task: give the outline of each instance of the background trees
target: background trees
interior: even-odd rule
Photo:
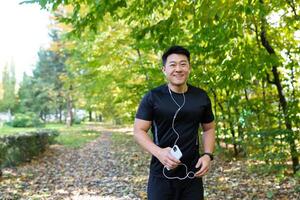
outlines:
[[[63,117],[66,107],[66,93],[63,89],[63,84],[62,77],[66,72],[65,68],[65,64],[66,56],[59,52],[54,49],[51,49],[53,45],[57,42],[58,38],[57,33],[53,32],[52,39],[53,37],[53,43],[50,49],[41,49],[38,53],[39,60],[36,65],[36,67],[33,71],[33,75],[31,76],[24,74],[18,93],[19,99],[18,112],[32,112],[39,116],[45,122],[51,118],[55,118],[57,121],[62,122]]]
[[[11,115],[15,108],[17,103],[17,99],[15,94],[16,88],[15,68],[13,61],[10,64],[9,68],[8,65],[5,65],[2,73],[2,85],[1,83],[2,89],[2,95],[0,98],[0,111],[8,113],[9,121],[11,121]]]
[[[299,48],[300,44],[299,31],[299,5],[294,1],[268,1],[264,0],[214,1],[169,0],[165,1],[125,1],[121,0],[107,1],[58,1],[54,0],[42,1],[34,0],[43,7],[52,10],[56,24],[60,31],[60,51],[66,53],[64,64],[67,72],[63,82],[67,83],[74,105],[95,112],[107,119],[112,119],[117,123],[132,121],[136,108],[142,95],[151,88],[163,83],[163,77],[160,72],[160,56],[165,48],[173,44],[183,45],[191,50],[193,69],[190,82],[207,90],[213,100],[214,110],[218,124],[218,143],[220,147],[227,147],[236,156],[243,154],[275,165],[292,161],[294,171],[299,170],[299,129],[300,125],[299,92]]]

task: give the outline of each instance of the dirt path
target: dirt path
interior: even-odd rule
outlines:
[[[4,169],[3,179],[0,183],[0,199],[79,199],[114,199],[119,200],[140,199],[140,195],[136,194],[130,182],[131,177],[127,171],[127,175],[122,174],[122,169],[118,165],[111,142],[111,137],[112,133],[104,131],[98,139],[90,143],[81,149],[67,149],[60,145],[52,145],[48,151],[40,158],[22,166],[12,169]]]
[[[74,149],[66,148],[60,145],[53,145],[41,157],[14,169],[3,169],[3,177],[0,183],[0,199],[70,199],[125,200],[146,199],[146,188],[149,160],[149,155],[141,150],[133,140],[128,130],[123,130],[105,129],[102,127],[92,127],[102,133],[100,137],[94,141],[87,144],[82,149]],[[225,162],[217,157],[213,163],[210,173],[204,178],[205,188],[205,195],[207,200],[262,200],[266,199],[291,200],[300,200],[300,194],[296,188],[300,189],[299,185],[300,183],[293,178],[286,178],[279,182],[272,176],[261,175],[256,173],[249,173],[247,169],[246,164],[242,161]]]

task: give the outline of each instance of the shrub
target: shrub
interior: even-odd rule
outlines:
[[[76,117],[74,118],[73,119],[73,123],[76,124],[81,124],[82,121],[83,120],[77,117]]]
[[[19,113],[15,115],[13,120],[11,124],[14,127],[40,127],[44,124],[42,122],[36,114],[32,112],[28,112],[24,114],[20,113]]]
[[[7,166],[13,166],[21,162],[28,161],[32,159],[32,157],[36,156],[45,150],[47,146],[53,142],[55,137],[59,135],[58,131],[54,130],[48,130],[41,130],[34,132],[30,132],[22,133],[15,135],[6,136],[0,137],[0,168]]]
[[[284,164],[288,162],[290,158],[289,153],[290,155],[289,149],[286,148],[289,144],[292,137],[295,133],[289,130],[284,130],[276,129],[274,130],[263,130],[255,132],[251,132],[247,134],[247,136],[243,142],[244,148],[246,149],[248,156],[257,160],[265,161],[266,163],[274,165],[277,164]]]

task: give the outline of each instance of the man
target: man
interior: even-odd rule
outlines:
[[[134,127],[134,136],[137,142],[146,150],[152,154],[152,158],[150,166],[150,172],[147,191],[149,200],[198,200],[203,199],[203,185],[201,177],[207,173],[210,167],[210,163],[213,158],[214,142],[215,144],[214,116],[211,109],[211,102],[205,91],[186,83],[191,70],[190,63],[190,54],[188,50],[180,46],[172,46],[162,56],[163,65],[162,70],[166,77],[168,83],[152,90],[145,95],[140,104],[137,112]],[[204,152],[200,157],[199,153],[198,130],[201,124],[203,131],[203,142]],[[180,160],[175,157],[172,150],[175,144],[182,154]],[[150,128],[153,135],[153,141],[147,133]]]

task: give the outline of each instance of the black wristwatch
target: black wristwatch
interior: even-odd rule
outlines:
[[[202,154],[201,157],[205,155],[208,155],[209,156],[211,161],[215,158],[214,157],[212,153],[210,153],[206,152]]]

